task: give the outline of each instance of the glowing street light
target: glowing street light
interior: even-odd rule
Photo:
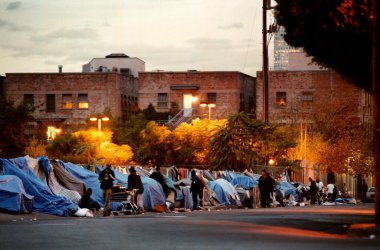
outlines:
[[[92,116],[91,118],[90,116],[90,121],[97,121],[98,123],[98,132],[101,132],[101,125],[102,121],[106,122],[110,120],[110,118],[106,116],[100,117]]]
[[[269,160],[269,165],[272,166],[274,165],[275,161],[272,159]]]
[[[216,106],[216,104],[214,103],[205,102],[201,102],[200,105],[202,107],[208,107],[208,112],[209,120],[211,120],[211,108],[215,108]]]

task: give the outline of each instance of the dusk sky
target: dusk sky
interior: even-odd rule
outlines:
[[[0,75],[13,72],[58,72],[58,65],[63,65],[63,72],[81,72],[83,64],[87,63],[93,58],[103,57],[111,53],[124,53],[132,57],[137,57],[145,61],[147,71],[156,70],[177,71],[193,69],[206,71],[213,70],[240,71],[256,77],[256,71],[261,70],[262,60],[261,44],[262,0],[106,0],[35,0],[13,1],[0,0]],[[268,12],[268,23],[274,22],[272,15]],[[272,64],[272,55],[270,51],[270,64]]]

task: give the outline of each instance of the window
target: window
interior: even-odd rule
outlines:
[[[167,108],[168,106],[167,93],[158,93],[158,98],[157,107],[160,108]]]
[[[303,92],[301,97],[302,107],[304,109],[312,109],[313,97],[313,93],[311,92]]]
[[[86,94],[78,94],[78,108],[81,109],[88,109],[89,107],[88,99],[88,95]]]
[[[286,97],[286,92],[276,92],[276,104],[281,107],[282,106],[286,106],[287,102]]]
[[[249,100],[248,107],[249,105],[248,109],[249,107],[249,112],[253,114],[255,110],[254,102],[254,98],[253,96],[249,96]]]
[[[73,107],[73,101],[72,94],[63,94],[62,97],[62,108],[65,109],[72,109]]]
[[[32,94],[24,94],[24,103],[26,107],[30,110],[33,109],[34,105],[34,95]]]
[[[210,103],[214,103],[215,105],[216,101],[216,93],[207,93],[207,102]]]
[[[55,98],[55,94],[47,94],[46,97],[46,112],[49,112],[54,113],[56,110]]]
[[[240,96],[240,111],[245,111],[245,97],[243,93],[241,93]]]

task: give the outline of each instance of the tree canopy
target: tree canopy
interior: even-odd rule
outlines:
[[[276,0],[277,4],[275,11],[275,16],[278,24],[284,27],[286,32],[284,39],[290,45],[296,47],[302,47],[307,54],[310,55],[315,62],[322,66],[334,69],[339,73],[345,76],[355,84],[369,91],[371,90],[371,58],[372,54],[371,37],[371,10],[369,0]]]

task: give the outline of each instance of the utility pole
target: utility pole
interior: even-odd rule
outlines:
[[[268,77],[268,56],[267,35],[267,9],[269,9],[270,4],[270,0],[263,0],[263,8],[262,19],[263,17],[262,23],[263,29],[262,33],[263,35],[262,39],[263,45],[262,43],[263,63],[262,68],[263,78],[263,101],[264,121],[269,124],[269,115],[268,98],[269,94]]]

